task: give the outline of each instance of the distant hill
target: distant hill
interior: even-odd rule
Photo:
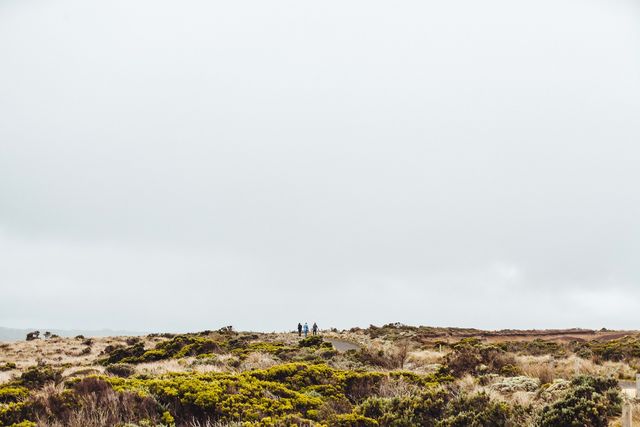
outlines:
[[[104,329],[98,330],[74,330],[37,328],[23,329],[0,327],[0,341],[21,341],[25,339],[27,333],[38,330],[43,334],[47,331],[60,336],[67,337],[73,337],[79,335],[83,335],[87,337],[125,336],[134,336],[147,334],[143,332]]]

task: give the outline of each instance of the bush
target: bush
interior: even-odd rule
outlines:
[[[133,365],[122,363],[118,363],[116,364],[110,365],[106,367],[105,371],[109,374],[119,377],[127,378],[135,373],[135,369]]]
[[[26,334],[26,341],[31,341],[39,338],[40,332],[38,331],[33,331]]]
[[[438,423],[438,426],[445,427],[494,427],[520,425],[514,418],[514,414],[510,406],[506,403],[492,401],[485,393],[481,393],[473,395],[463,395],[458,397],[447,405],[443,419]]]
[[[17,369],[17,365],[15,363],[11,362],[6,362],[1,365],[0,366],[0,372],[4,371],[8,371],[12,370]]]
[[[487,373],[496,373],[504,375],[510,374],[515,375],[520,373],[516,365],[515,357],[497,346],[481,344],[479,341],[472,339],[464,339],[453,346],[453,351],[445,356],[445,362],[453,374],[458,377],[462,376],[468,373],[482,374]]]
[[[116,347],[108,346],[104,351],[108,353],[108,357],[101,362],[106,365],[117,363],[137,363],[141,360],[139,359],[145,352],[143,343],[138,343],[127,347],[116,346]]]
[[[23,423],[27,420],[30,413],[30,406],[25,402],[13,402],[6,404],[0,405],[0,425],[5,426],[11,426],[11,425]]]
[[[0,387],[0,404],[3,404],[15,402],[22,400],[28,397],[29,393],[28,389],[24,387],[7,385],[9,386]]]
[[[314,335],[316,336],[310,336],[303,339],[299,341],[298,345],[300,346],[298,347],[317,347],[321,346],[324,342],[322,337],[318,335]]]
[[[373,427],[379,425],[377,421],[373,419],[357,414],[349,413],[351,414],[340,414],[335,416],[332,420],[331,425],[339,427]]]
[[[517,391],[521,391],[532,392],[536,391],[540,385],[539,380],[525,376],[514,376],[505,378],[491,385],[492,389],[499,391],[503,393],[512,393]]]
[[[127,345],[131,346],[139,343],[143,341],[138,337],[127,337],[125,341]]]
[[[394,355],[385,353],[382,349],[376,351],[362,346],[359,350],[348,353],[354,360],[364,365],[369,365],[389,369],[393,369],[397,367],[397,359]]]
[[[378,397],[370,397],[357,407],[356,411],[370,418],[374,419],[382,426],[422,426],[427,427],[436,425],[438,420],[442,416],[448,400],[448,394],[443,389],[431,389],[424,391],[419,395],[407,397],[384,398]]]
[[[48,383],[59,383],[62,379],[61,371],[56,370],[49,366],[34,366],[23,372],[20,378],[19,383],[30,389],[40,388],[41,387]]]
[[[545,406],[541,412],[538,424],[543,427],[607,427],[609,417],[620,414],[621,400],[616,380],[611,378],[607,379],[587,376],[582,376],[574,379],[562,398],[550,405]]]
[[[635,358],[640,358],[640,339],[636,336],[625,336],[625,337],[604,342],[596,341],[591,341],[587,344],[593,355],[601,360],[618,361],[627,360]],[[585,355],[588,353],[584,350],[580,352]]]

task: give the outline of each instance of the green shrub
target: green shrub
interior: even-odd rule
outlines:
[[[219,352],[221,349],[219,344],[213,340],[193,335],[178,335],[170,340],[156,344],[155,350],[162,350],[165,352],[166,358],[179,358],[189,356],[195,356],[207,353]]]
[[[599,341],[591,341],[587,344],[593,355],[603,360],[618,361],[627,360],[635,358],[640,358],[640,339],[636,336],[625,336],[625,337],[613,340],[601,342]]]
[[[121,363],[110,365],[106,367],[105,371],[110,374],[120,377],[129,377],[135,373],[135,367],[129,364]]]
[[[445,362],[455,377],[459,377],[469,373],[481,374],[492,373],[498,373],[502,374],[501,370],[506,369],[506,373],[515,370],[516,361],[514,356],[505,352],[504,350],[497,346],[491,345],[485,345],[474,339],[466,339],[456,343],[453,347],[453,351],[445,356]]]
[[[382,349],[378,350],[374,350],[366,347],[361,347],[358,351],[347,352],[352,359],[364,365],[379,367],[387,369],[393,369],[398,367],[398,362],[396,357],[392,354],[385,353]]]
[[[210,339],[204,338],[191,334],[180,335],[174,336],[169,340],[158,343],[153,349],[145,350],[143,343],[135,340],[130,340],[135,343],[127,347],[120,347],[106,348],[105,351],[109,356],[102,360],[103,364],[108,365],[116,363],[128,363],[132,364],[192,356],[196,356],[214,352],[219,352],[221,349],[218,343]]]
[[[582,376],[574,379],[562,398],[550,405],[545,406],[542,410],[539,419],[539,425],[543,427],[607,427],[609,417],[620,414],[621,400],[616,380],[612,378],[607,379],[587,376]]]
[[[376,420],[357,414],[351,413],[349,414],[340,414],[335,416],[331,421],[331,425],[339,427],[374,427],[379,425]]]
[[[14,424],[18,424],[27,420],[29,416],[31,407],[27,402],[13,402],[9,403],[0,405],[0,425],[5,426],[9,426]]]
[[[108,347],[104,349],[108,354],[107,358],[103,359],[101,362],[106,365],[118,363],[137,363],[140,361],[140,357],[145,353],[144,344],[140,342],[131,346],[125,347],[117,346],[119,347]]]
[[[49,366],[34,366],[29,368],[24,372],[21,375],[19,382],[21,384],[28,388],[32,389],[39,388],[46,384],[51,382],[55,383],[59,383],[62,379],[61,371],[54,369]]]
[[[522,370],[518,367],[512,364],[508,364],[503,366],[499,369],[499,374],[503,376],[512,377],[522,375]]]
[[[162,413],[161,419],[162,423],[170,426],[175,424],[175,419],[168,410]]]
[[[22,422],[12,424],[10,427],[37,427],[37,425],[36,423],[31,421],[26,420],[24,421],[20,421]]]
[[[437,425],[440,427],[495,427],[520,425],[520,423],[515,422],[513,410],[507,403],[492,401],[489,396],[483,393],[471,395],[462,395],[451,401],[447,406],[442,419]]]
[[[314,335],[316,336],[310,336],[303,339],[299,341],[298,345],[301,347],[318,347],[322,345],[324,341],[322,337],[318,335]]]
[[[0,387],[0,404],[5,403],[16,402],[27,398],[29,394],[29,390],[24,387],[7,385]]]
[[[17,369],[17,365],[15,363],[11,362],[6,362],[0,365],[0,372],[4,371],[8,371],[12,370]]]
[[[441,389],[429,389],[416,396],[387,398],[375,397],[371,397],[366,400],[357,407],[356,411],[367,417],[374,419],[382,426],[422,426],[426,427],[435,426],[442,415],[448,400],[448,396],[447,392]]]

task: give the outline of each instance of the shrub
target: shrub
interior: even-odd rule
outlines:
[[[453,400],[446,408],[443,418],[438,424],[438,426],[445,427],[494,427],[520,425],[514,421],[514,414],[510,406],[506,403],[493,401],[484,393],[470,395],[462,395]]]
[[[512,364],[509,364],[505,365],[499,369],[499,374],[503,376],[512,377],[522,375],[522,370],[518,367]]]
[[[594,356],[603,360],[618,361],[635,358],[640,358],[640,339],[636,336],[625,336],[625,337],[604,342],[596,341],[590,341],[588,345]]]
[[[7,385],[9,386],[0,387],[0,404],[7,403],[16,402],[27,398],[29,394],[29,390],[25,387],[15,386]]]
[[[393,369],[397,367],[397,359],[392,354],[387,354],[381,349],[376,351],[362,346],[359,350],[348,353],[354,360],[364,365],[368,365],[375,366],[387,369]]]
[[[418,425],[426,427],[435,426],[438,420],[443,414],[448,398],[447,393],[441,389],[428,389],[416,396],[390,398],[370,397],[357,407],[356,411],[367,417],[374,419],[382,426],[414,426]]]
[[[162,413],[161,419],[162,423],[166,425],[174,425],[175,423],[175,419],[168,410]]]
[[[26,341],[31,341],[39,338],[40,332],[38,331],[35,331],[27,333],[26,337]]]
[[[61,371],[56,370],[49,366],[35,366],[29,368],[24,372],[21,375],[19,382],[26,387],[32,389],[39,388],[50,382],[55,383],[59,383],[62,378]]]
[[[114,346],[109,346],[104,350],[109,356],[101,362],[106,365],[117,363],[136,363],[140,361],[140,358],[145,352],[143,343],[137,343],[129,347]]]
[[[0,425],[6,426],[10,426],[14,424],[18,424],[28,420],[28,418],[30,411],[30,406],[25,402],[14,402],[6,404],[0,405]]]
[[[503,349],[493,345],[485,345],[476,340],[470,339],[464,339],[453,346],[453,351],[445,356],[445,362],[453,374],[458,377],[468,373],[502,373],[503,369],[508,373],[520,374],[516,367],[516,361],[514,356],[506,353]]]
[[[22,422],[12,424],[10,427],[37,427],[37,425],[36,423],[31,421],[26,420],[24,421],[20,421]]]
[[[379,425],[377,421],[373,419],[357,414],[349,413],[351,414],[340,414],[335,416],[332,420],[331,425],[339,427],[373,427]]]
[[[116,376],[125,378],[130,376],[135,373],[135,369],[133,365],[122,363],[116,363],[118,364],[113,364],[106,367],[105,371],[110,374]]]
[[[543,427],[578,427],[582,426],[591,427],[607,427],[609,417],[620,414],[621,404],[621,398],[617,388],[617,381],[611,378],[607,379],[587,376],[581,376],[572,380],[569,388],[562,398],[550,405],[545,406],[542,410],[539,419],[539,425]]]
[[[31,412],[35,419],[45,421],[44,425],[60,425],[91,426],[110,426],[123,425],[132,421],[141,426],[145,422],[149,425],[157,425],[160,417],[160,408],[154,399],[129,391],[116,392],[109,383],[99,378],[89,377],[76,382],[68,388],[61,390],[57,388],[48,388],[32,397]]]
[[[129,344],[129,346],[137,344],[141,342],[141,339],[138,337],[127,337],[125,341],[128,346]]]
[[[17,369],[17,365],[15,363],[11,362],[6,362],[1,365],[0,366],[0,372],[4,371],[8,371],[12,370]]]
[[[532,392],[536,391],[540,385],[538,380],[536,379],[525,376],[517,376],[513,377],[508,377],[501,380],[491,385],[492,389],[499,391],[503,393],[512,393],[517,391],[521,391]]]
[[[322,345],[324,341],[322,337],[318,335],[314,335],[316,336],[310,336],[303,339],[299,341],[298,345],[301,347],[318,347]]]

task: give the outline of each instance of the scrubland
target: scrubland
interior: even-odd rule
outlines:
[[[348,331],[325,331],[319,336],[302,339],[293,333],[269,334],[234,331],[230,328],[186,334],[154,334],[138,337],[78,338],[52,338],[0,344],[0,425],[25,427],[164,426],[459,426],[619,426],[622,406],[630,397],[619,389],[620,381],[634,380],[640,364],[640,334],[631,332],[573,330],[561,331],[482,331],[470,329],[415,327],[393,324],[381,327],[355,328]],[[331,345],[337,340],[357,344],[359,349],[339,352]]]

